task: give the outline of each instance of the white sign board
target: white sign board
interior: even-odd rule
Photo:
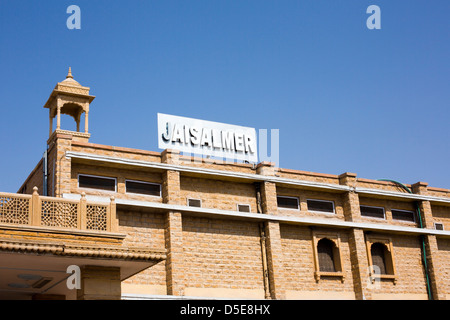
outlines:
[[[176,149],[182,152],[193,154],[199,154],[209,156],[229,159],[244,160],[255,163],[258,162],[256,131],[254,128],[245,127],[195,119],[158,113],[158,147],[161,149]]]

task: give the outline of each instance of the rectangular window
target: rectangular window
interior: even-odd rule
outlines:
[[[201,200],[199,199],[188,199],[188,206],[193,207],[201,207]]]
[[[161,195],[161,185],[152,183],[136,181],[128,180],[126,180],[126,193],[131,193],[147,195],[156,196],[160,197]]]
[[[277,204],[279,208],[291,209],[298,210],[299,208],[299,202],[298,198],[292,197],[281,196],[277,196]]]
[[[384,209],[383,207],[379,207],[365,206],[361,205],[360,208],[361,214],[362,216],[379,218],[384,219],[385,217]]]
[[[312,200],[308,199],[307,202],[308,211],[319,212],[332,213],[336,212],[334,210],[334,202],[332,201],[318,200]]]
[[[238,211],[241,212],[250,212],[250,205],[246,204],[238,204],[237,207],[238,207]]]
[[[78,177],[78,186],[81,188],[86,188],[102,190],[109,191],[116,191],[116,179],[114,178],[107,177],[103,177],[88,175],[81,175],[81,173]]]
[[[399,220],[415,222],[415,214],[413,211],[401,210],[392,209],[391,211],[392,213],[392,218],[395,220]]]
[[[441,223],[434,223],[435,229],[436,230],[444,230],[444,225]]]

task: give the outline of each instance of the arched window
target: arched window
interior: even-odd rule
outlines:
[[[394,247],[391,239],[383,237],[379,235],[366,234],[366,245],[370,270],[370,277],[373,283],[376,279],[388,279],[393,280],[393,283],[396,284],[397,278],[394,257]]]
[[[330,278],[331,277],[339,277],[344,283],[345,275],[342,268],[342,259],[340,249],[340,237],[338,233],[333,233],[320,230],[312,230],[312,239],[314,258],[314,276],[316,281],[319,282],[322,277]]]
[[[334,249],[335,245],[334,245],[333,241],[332,241],[328,239],[324,238],[320,240],[319,240],[317,245],[317,249],[319,264],[319,270],[322,272],[336,272],[335,264],[334,259]]]
[[[387,274],[386,269],[387,271],[386,264],[386,253],[387,249],[385,245],[381,243],[377,242],[371,245],[371,251],[372,261],[373,265],[378,267],[379,269],[380,274]]]

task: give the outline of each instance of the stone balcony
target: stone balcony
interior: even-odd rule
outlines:
[[[30,227],[43,227],[47,232],[56,231],[85,231],[86,233],[97,232],[113,233],[118,231],[118,222],[116,218],[116,210],[114,198],[112,196],[110,204],[88,202],[83,193],[80,200],[70,200],[52,197],[40,196],[37,191],[37,187],[34,187],[32,195],[5,193],[0,193],[0,228],[5,226]]]
[[[166,252],[164,248],[156,248],[145,245],[140,246],[126,245],[123,240],[128,236],[119,230],[119,223],[116,217],[116,204],[113,196],[108,203],[99,203],[87,200],[84,194],[77,200],[40,196],[35,186],[32,195],[5,193],[0,193],[0,299],[32,299],[43,296],[52,296],[64,299],[84,299],[88,297],[120,299],[120,282],[166,259]],[[79,290],[72,290],[66,286],[67,268],[73,265],[80,267],[84,274],[90,274],[85,270],[99,270],[93,279],[91,275],[81,281],[105,281],[103,274],[112,272],[114,280],[107,278],[107,286],[113,280],[115,291],[106,296],[97,296],[97,292],[90,292],[87,284]],[[39,286],[23,278],[24,272],[28,276],[46,280],[45,286]]]

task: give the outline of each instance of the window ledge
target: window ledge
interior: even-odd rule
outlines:
[[[373,283],[378,279],[383,279],[392,280],[394,284],[395,285],[397,281],[397,278],[395,274],[371,274],[370,276],[372,284]]]
[[[322,277],[334,277],[341,278],[341,282],[344,282],[345,277],[344,273],[339,271],[337,272],[332,272],[316,271],[314,274],[317,283],[320,279]]]

